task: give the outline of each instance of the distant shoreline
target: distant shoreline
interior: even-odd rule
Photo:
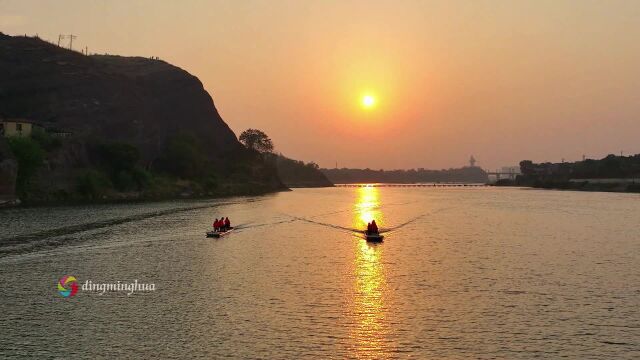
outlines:
[[[422,168],[403,170],[385,170],[341,168],[326,169],[326,168],[320,169],[332,183],[336,184],[355,183],[397,183],[402,184],[425,183],[485,183],[489,181],[488,174],[482,169],[475,166],[467,166],[467,167],[436,170],[431,170]]]
[[[353,182],[351,183],[337,183],[333,185],[336,187],[488,187],[493,185],[487,183],[469,182],[424,182],[408,183],[386,182]]]
[[[620,182],[595,182],[594,179],[571,179],[567,181],[553,181],[541,182],[533,184],[520,184],[515,181],[500,181],[493,185],[499,187],[517,187],[546,190],[564,190],[571,191],[594,192],[625,193],[640,193],[640,182],[630,182],[626,181]]]

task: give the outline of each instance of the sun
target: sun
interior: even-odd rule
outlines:
[[[361,102],[363,107],[366,108],[372,108],[375,104],[376,103],[376,99],[371,95],[364,95],[362,98]]]

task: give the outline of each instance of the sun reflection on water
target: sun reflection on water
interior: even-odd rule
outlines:
[[[362,239],[355,243],[354,271],[355,289],[352,304],[352,315],[355,323],[351,335],[353,342],[354,356],[358,358],[371,359],[378,359],[385,358],[388,350],[387,340],[388,324],[385,319],[386,311],[384,302],[386,289],[385,273],[382,260],[383,252],[383,246],[370,244]],[[374,219],[380,224],[382,220],[378,188],[374,187],[362,187],[358,189],[354,215],[354,228],[365,229],[367,223]]]
[[[365,230],[368,223],[375,219],[378,226],[382,227],[383,218],[380,210],[379,189],[373,186],[357,187],[357,198],[355,206],[355,214],[353,226],[357,229]]]

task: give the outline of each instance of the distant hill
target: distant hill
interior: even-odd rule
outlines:
[[[286,188],[279,179],[275,167],[264,160],[260,154],[245,149],[219,114],[211,97],[196,77],[177,67],[161,60],[138,57],[126,57],[110,55],[85,55],[59,47],[37,38],[0,34],[0,118],[20,118],[34,122],[48,131],[23,139],[7,139],[13,154],[8,154],[5,146],[1,174],[12,174],[12,156],[17,159],[17,194],[22,200],[41,201],[229,195],[267,192]],[[0,190],[13,183],[12,179],[0,179]],[[51,132],[66,134],[64,138],[52,138]],[[4,191],[6,196],[11,196],[11,191]]]
[[[415,183],[448,182],[483,183],[488,182],[488,177],[485,171],[478,167],[465,167],[456,169],[430,170],[425,169],[395,170],[350,169],[346,168],[338,169],[320,169],[333,184],[347,183]]]
[[[312,162],[306,163],[305,162],[291,159],[280,154],[278,155],[274,155],[279,178],[280,178],[285,185],[289,187],[331,187],[333,185],[319,169],[318,165]]]

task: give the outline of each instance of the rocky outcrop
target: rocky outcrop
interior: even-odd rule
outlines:
[[[87,56],[64,49],[36,38],[7,36],[0,33],[0,116],[28,118],[48,126],[72,133],[76,136],[91,137],[129,143],[140,149],[142,160],[148,163],[157,158],[168,138],[173,135],[183,133],[196,137],[206,149],[211,160],[240,146],[233,132],[221,118],[210,96],[196,77],[177,67],[160,60],[137,57],[126,57],[106,55]]]

